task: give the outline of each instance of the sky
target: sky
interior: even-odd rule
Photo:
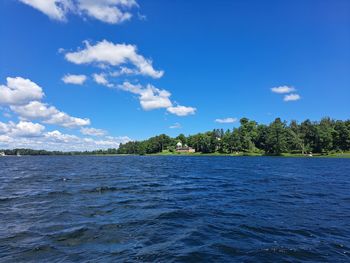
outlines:
[[[291,1],[227,0],[210,1],[186,0],[1,0],[0,7],[0,148],[10,148],[21,147],[54,150],[85,150],[113,148],[130,140],[140,140],[163,133],[173,136],[183,133],[187,135],[219,128],[228,129],[239,126],[239,119],[245,117],[267,124],[279,117],[287,121],[319,120],[327,116],[336,119],[350,119],[350,0],[295,0]]]

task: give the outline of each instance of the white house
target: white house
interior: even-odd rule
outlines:
[[[191,147],[188,147],[186,144],[183,146],[182,142],[179,141],[176,145],[176,152],[183,152],[194,153],[195,151],[196,150]]]

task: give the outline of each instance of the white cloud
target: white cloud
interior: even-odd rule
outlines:
[[[133,69],[126,67],[121,66],[120,68],[121,69],[110,73],[110,76],[117,77],[124,75],[137,75],[138,73],[139,72],[135,69]]]
[[[41,135],[45,128],[43,125],[36,123],[28,122],[24,121],[20,121],[19,123],[10,122],[6,123],[0,122],[0,134],[13,137],[35,137]]]
[[[57,109],[53,106],[50,106],[40,101],[45,95],[41,87],[40,87],[35,83],[30,80],[19,77],[13,78],[7,77],[7,85],[0,85],[0,104],[7,106],[14,112],[18,114],[22,119],[29,120],[40,120],[44,123],[59,125],[64,127],[73,128],[90,125],[90,119],[84,119],[71,116]]]
[[[53,115],[48,119],[43,121],[45,123],[50,124],[57,125],[68,128],[78,128],[78,127],[90,125],[90,120],[88,119],[84,119],[70,116],[67,114],[63,112],[57,112],[57,113]]]
[[[111,88],[113,87],[113,84],[109,83],[110,82],[106,79],[106,75],[102,73],[100,74],[99,74],[96,73],[92,75],[94,80],[97,84],[103,85]]]
[[[88,78],[84,75],[78,75],[68,74],[66,75],[62,78],[62,81],[67,84],[71,84],[80,85],[84,84],[84,83],[87,79]]]
[[[178,116],[186,116],[195,114],[196,110],[196,108],[192,107],[181,106],[179,105],[177,106],[172,106],[167,108],[167,111],[170,113],[174,114]]]
[[[278,86],[280,87],[275,87],[271,88],[271,91],[275,93],[282,94],[289,93],[295,91],[295,88],[290,86]]]
[[[216,119],[215,122],[218,123],[224,124],[233,123],[237,121],[237,118],[236,118],[228,117],[230,118]]]
[[[71,0],[19,0],[19,1],[32,7],[40,11],[51,18],[57,20],[64,21],[66,18],[66,14],[71,6],[72,8],[72,4]]]
[[[19,0],[19,1],[32,7],[40,11],[51,18],[57,20],[61,21],[65,21],[68,13],[73,14],[84,16],[82,17],[87,16],[98,20],[104,22],[112,24],[118,24],[128,20],[132,17],[131,13],[126,10],[139,6],[135,0]]]
[[[120,89],[139,95],[139,99],[141,107],[145,110],[151,110],[170,107],[172,104],[169,98],[171,95],[171,93],[165,90],[158,89],[153,86],[149,84],[145,87],[139,84],[134,85],[128,82],[124,82],[123,84],[118,86]]]
[[[296,101],[301,99],[300,95],[298,94],[289,94],[284,96],[284,100],[285,102],[292,101]]]
[[[118,148],[121,143],[125,143],[132,140],[128,136],[118,137],[114,137],[104,138],[96,140],[91,138],[80,137],[75,135],[65,134],[57,130],[44,133],[39,136],[33,137],[19,137],[8,135],[0,135],[0,147],[13,149],[14,148],[21,148],[42,149],[49,150],[72,151],[87,151],[102,149],[114,148]]]
[[[0,146],[2,145],[6,145],[10,143],[11,143],[12,139],[10,136],[6,135],[1,135],[0,133]]]
[[[182,128],[181,124],[179,123],[175,123],[172,125],[168,127],[171,129],[178,129]]]
[[[155,70],[152,65],[152,61],[149,59],[147,59],[137,53],[137,47],[133,45],[121,44],[115,44],[106,40],[104,40],[92,46],[88,41],[85,41],[85,48],[81,50],[74,52],[69,52],[65,54],[65,58],[70,62],[77,64],[94,64],[105,67],[108,66],[121,66],[130,63],[137,68],[137,73],[145,76],[149,76],[153,78],[159,78],[163,76],[164,72]],[[123,70],[123,67],[120,68]]]
[[[28,103],[29,101],[36,100],[43,98],[44,94],[41,87],[36,84],[28,79],[26,79],[19,77],[14,78],[8,77],[6,85],[0,85],[0,105],[18,105]]]
[[[128,12],[121,9],[121,6],[123,9],[127,8],[131,8],[137,5],[136,1],[132,0],[98,0],[100,1],[92,0],[78,0],[78,6],[79,10],[91,17],[106,23],[115,24],[121,23],[128,20],[132,17],[132,14]]]
[[[73,117],[64,112],[60,111],[53,106],[48,106],[50,105],[37,101],[33,101],[25,105],[10,106],[10,109],[24,119],[37,120],[41,120],[43,123],[56,125],[68,128],[75,128],[90,125],[90,120],[81,118]]]
[[[41,101],[44,96],[42,89],[36,84],[29,80],[18,77],[16,78],[7,78],[7,85],[0,85],[0,95],[1,103],[5,106],[0,106],[0,109],[5,112],[9,110],[14,113],[21,119],[17,124],[11,121],[7,123],[0,122],[0,148],[25,148],[68,151],[78,151],[102,149],[113,148],[118,148],[120,143],[124,143],[131,140],[129,137],[118,137],[106,136],[106,131],[93,128],[86,128],[90,123],[90,119],[84,119],[71,116],[64,112],[60,111],[55,107]],[[96,139],[81,137],[75,135],[65,134],[57,130],[53,131],[45,132],[45,126],[41,124],[52,124],[68,128],[80,128],[82,134],[92,136],[101,136],[98,140]],[[28,120],[37,120],[41,123],[33,123]]]
[[[195,114],[197,108],[183,106],[177,105],[179,106],[174,106],[170,99],[171,93],[166,90],[159,89],[149,84],[145,88],[140,84],[132,84],[128,82],[125,82],[117,87],[121,88],[120,89],[139,95],[139,99],[141,107],[145,110],[151,110],[163,108],[166,108],[168,112],[174,114],[178,116],[185,116]]]
[[[57,109],[53,106],[48,106],[47,104],[37,101],[33,101],[25,105],[15,106],[16,105],[10,106],[11,110],[19,115],[20,117],[28,119],[47,119],[58,112]]]
[[[10,130],[10,128],[8,124],[1,122],[0,123],[0,135],[3,134],[5,134],[9,132]]]
[[[73,151],[95,150],[99,149],[118,148],[120,143],[125,143],[132,140],[128,137],[124,136],[117,137],[107,136],[96,139],[85,137],[80,137],[75,135],[65,134],[57,130],[46,132],[44,132],[45,128],[43,125],[36,123],[21,121],[18,123],[10,122],[6,123],[0,122],[0,148],[10,148],[8,149],[21,148],[41,149],[50,150]]]
[[[151,85],[147,85],[147,88],[143,90],[140,97],[140,101],[141,107],[145,110],[152,110],[162,108],[166,108],[172,105],[172,104],[169,98],[172,95],[167,91],[158,89]]]
[[[101,129],[91,128],[82,128],[80,131],[81,133],[85,135],[96,136],[103,136],[107,134],[107,132]]]
[[[23,121],[21,121],[13,128],[12,133],[14,135],[20,137],[35,137],[41,135],[45,128],[43,125],[36,123],[29,122]]]

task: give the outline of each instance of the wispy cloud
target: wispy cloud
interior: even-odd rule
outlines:
[[[105,23],[114,24],[119,24],[123,22],[131,19],[132,15],[129,10],[133,8],[139,6],[135,0],[18,0],[21,2],[34,8],[43,13],[52,19],[60,21],[67,21],[67,14],[72,14],[95,19]]]
[[[301,96],[298,94],[289,94],[284,96],[284,101],[287,102],[292,101],[296,101],[301,99]]]
[[[113,87],[113,84],[109,83],[109,81],[107,79],[105,74],[104,73],[98,74],[96,73],[92,75],[93,78],[96,83],[102,85],[112,88],[110,87]]]
[[[279,87],[275,87],[271,88],[271,91],[275,93],[282,94],[284,94],[292,92],[296,90],[294,87],[290,86],[277,86]]]
[[[237,118],[227,117],[229,118],[217,119],[214,121],[217,123],[226,124],[233,123],[237,121]]]
[[[172,125],[168,127],[171,129],[178,129],[182,128],[182,125],[179,123],[175,123]]]
[[[301,99],[301,97],[300,95],[296,93],[291,93],[296,91],[296,89],[294,87],[290,86],[281,86],[277,87],[271,88],[271,91],[278,94],[284,94],[283,100],[286,102],[292,101],[296,101]]]

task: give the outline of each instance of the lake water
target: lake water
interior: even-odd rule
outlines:
[[[0,157],[0,262],[237,262],[350,262],[350,159],[247,157],[139,157],[126,156],[115,157],[22,157]]]

